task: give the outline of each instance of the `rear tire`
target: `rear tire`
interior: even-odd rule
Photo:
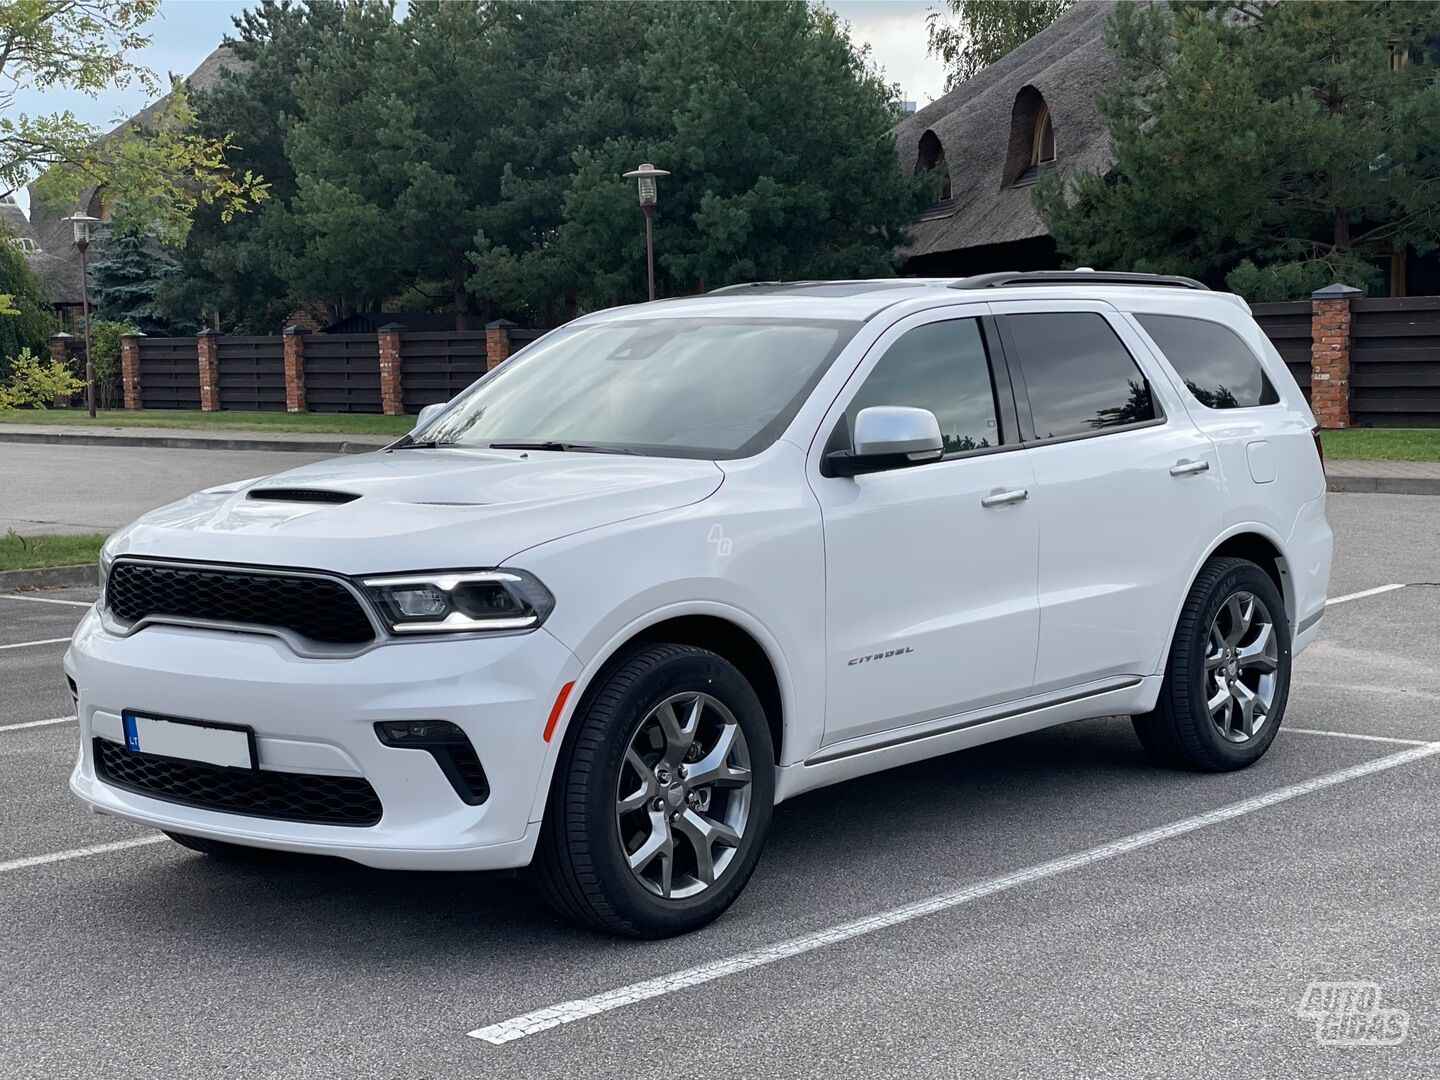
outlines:
[[[1283,599],[1273,580],[1256,564],[1239,558],[1214,558],[1202,567],[1182,610],[1169,655],[1165,676],[1155,710],[1133,718],[1134,729],[1149,755],[1160,764],[1203,771],[1228,771],[1250,766],[1269,749],[1283,718],[1289,687],[1291,663],[1291,635]]]
[[[758,862],[774,803],[774,754],[766,716],[753,688],[733,665],[714,653],[684,644],[639,644],[619,656],[586,695],[570,725],[557,765],[532,873],[541,893],[561,915],[606,932],[639,938],[660,938],[695,930],[716,918],[738,897]]]

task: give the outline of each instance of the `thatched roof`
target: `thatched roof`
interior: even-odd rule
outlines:
[[[96,213],[91,207],[95,189],[87,189],[71,208],[47,207],[36,197],[33,181],[29,188],[31,197],[29,228],[45,254],[31,258],[31,264],[49,289],[68,290],[69,299],[61,299],[59,293],[50,291],[53,304],[79,303],[79,254],[73,242],[73,228],[64,218],[80,210]],[[228,46],[223,44],[210,53],[185,81],[191,91],[203,92],[215,87],[225,71],[237,69],[241,63]],[[143,130],[168,99],[168,95],[152,103],[108,133],[106,139],[130,133],[137,125]],[[63,282],[74,279],[75,285],[65,286]]]
[[[932,129],[940,141],[951,175],[953,207],[928,213],[913,227],[914,243],[902,253],[915,256],[1046,236],[1046,231],[1032,203],[1033,187],[1009,184],[1007,160],[1011,153],[1012,117],[1022,90],[1030,86],[1039,91],[1050,110],[1056,136],[1056,168],[1106,171],[1113,161],[1106,127],[1095,106],[1095,94],[1114,80],[1119,66],[1103,41],[1104,25],[1117,0],[1081,0],[1049,27],[935,102],[907,118],[895,130],[900,163],[907,173],[914,172],[921,135]]]

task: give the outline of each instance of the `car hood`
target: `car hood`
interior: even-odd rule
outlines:
[[[702,501],[720,487],[724,474],[713,461],[557,452],[442,448],[379,452],[326,461],[267,477],[219,486],[150,512],[113,538],[110,553],[174,559],[313,568],[353,574],[498,565],[525,549],[573,533]],[[355,497],[343,502],[287,501],[271,497],[276,489],[344,494]]]

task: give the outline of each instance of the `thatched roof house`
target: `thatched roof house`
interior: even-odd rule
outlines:
[[[1032,186],[1040,168],[1107,170],[1113,162],[1107,129],[1095,105],[1095,95],[1116,77],[1119,65],[1104,44],[1104,25],[1117,0],[1081,0],[1046,29],[941,98],[907,118],[895,130],[902,168],[914,174],[936,167],[949,170],[948,188],[913,228],[914,242],[906,251],[905,274],[960,275],[995,270],[1049,269],[1059,266],[1054,246],[1033,205]]]
[[[81,305],[79,251],[74,245],[72,225],[64,219],[81,210],[103,221],[109,220],[109,209],[101,192],[93,188],[86,190],[72,207],[53,207],[45,205],[36,197],[33,183],[28,186],[30,193],[30,216],[23,228],[38,245],[39,251],[26,251],[27,259],[45,286],[53,304],[67,326],[72,322],[70,309]],[[229,47],[223,44],[211,52],[185,81],[191,91],[205,91],[216,85],[225,71],[234,68],[239,62]],[[136,131],[144,131],[167,99],[162,97],[113,129],[105,138],[124,137]],[[0,214],[16,235],[20,235],[18,224],[1,205]],[[24,214],[17,205],[14,216],[24,222]],[[103,242],[103,232],[92,255],[92,261]]]

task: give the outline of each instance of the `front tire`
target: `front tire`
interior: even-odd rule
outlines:
[[[1151,757],[1165,765],[1215,772],[1245,768],[1268,751],[1283,718],[1289,690],[1291,663],[1291,634],[1282,596],[1271,578],[1256,564],[1239,558],[1214,558],[1202,566],[1180,615],[1157,705],[1152,712],[1132,719],[1137,735]]]
[[[587,695],[571,724],[557,766],[534,868],[541,893],[560,914],[601,930],[639,938],[660,938],[694,930],[717,918],[739,895],[758,862],[774,802],[774,754],[765,713],[752,687],[734,666],[718,655],[696,647],[674,644],[642,644],[621,655]]]

